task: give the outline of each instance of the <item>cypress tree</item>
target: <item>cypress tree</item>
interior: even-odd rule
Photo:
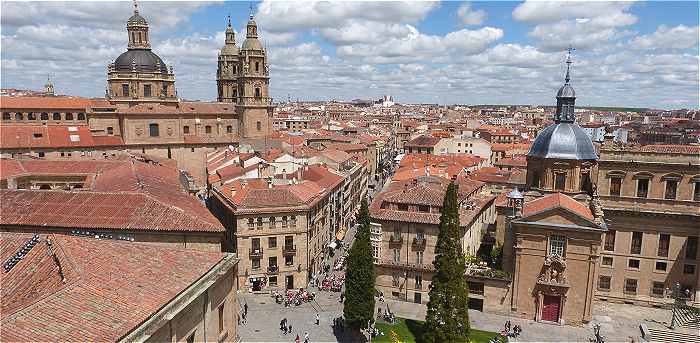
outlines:
[[[347,263],[345,283],[345,300],[343,312],[346,325],[350,328],[358,331],[367,328],[368,321],[373,319],[375,300],[375,276],[373,256],[370,240],[370,221],[367,200],[362,200],[361,207],[357,217],[358,227],[354,243],[350,249],[347,259]]]
[[[460,242],[460,228],[456,187],[453,182],[449,184],[443,203],[437,243],[435,250],[435,258],[433,262],[435,272],[431,282],[429,294],[430,300],[427,306],[427,311],[424,335],[424,340],[429,343],[448,342],[463,342],[468,341],[470,327],[468,315],[468,290],[465,275],[466,267],[462,248]]]

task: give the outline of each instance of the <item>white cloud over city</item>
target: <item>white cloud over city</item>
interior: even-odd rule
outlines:
[[[389,2],[292,2],[264,1],[256,4],[255,18],[270,57],[272,94],[275,98],[330,99],[376,98],[391,93],[399,102],[482,103],[519,103],[554,104],[554,93],[563,80],[565,49],[571,44],[576,48],[572,76],[580,104],[665,107],[698,107],[698,24],[663,22],[640,33],[645,17],[635,14],[634,7],[644,5],[628,2],[525,2],[513,7],[504,19],[488,7],[489,3]],[[88,96],[102,96],[106,83],[106,66],[126,49],[125,22],[133,10],[127,2],[75,3],[2,2],[2,87],[39,89],[50,73],[60,93]],[[149,20],[153,50],[174,67],[179,95],[189,99],[213,100],[215,96],[216,55],[223,44],[224,19],[213,18],[222,25],[215,29],[204,29],[193,23],[193,16],[202,14],[212,4],[203,2],[147,3],[139,5],[140,13]],[[234,23],[240,45],[245,23]],[[520,37],[514,37],[514,24],[527,29]]]

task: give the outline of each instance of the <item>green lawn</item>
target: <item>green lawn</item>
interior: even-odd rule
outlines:
[[[392,330],[397,333],[401,342],[409,343],[414,342],[418,343],[422,342],[423,324],[425,322],[401,318],[397,318],[397,323],[392,325],[384,322],[377,323],[377,328],[385,335],[377,337],[372,340],[374,342],[391,342],[391,337],[390,333]],[[478,343],[486,343],[497,334],[496,333],[471,329],[471,341]]]

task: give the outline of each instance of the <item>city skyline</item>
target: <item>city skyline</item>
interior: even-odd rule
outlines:
[[[445,104],[553,104],[552,94],[561,84],[564,78],[566,47],[571,44],[576,48],[572,70],[572,83],[576,88],[581,106],[608,106],[665,108],[698,107],[698,4],[694,2],[646,3],[599,2],[593,4],[554,2],[441,2],[380,3],[374,2],[307,3],[303,7],[286,2],[262,2],[252,3],[253,12],[270,55],[271,96],[282,101],[288,96],[305,100],[372,98],[391,93],[398,102],[429,102]],[[128,2],[23,3],[2,2],[2,88],[40,89],[49,73],[60,95],[103,96],[106,85],[105,68],[126,46],[125,23],[133,8]],[[142,2],[139,6],[144,17],[151,22],[152,49],[174,67],[179,97],[194,100],[212,100],[216,98],[216,56],[224,41],[226,15],[230,12],[238,45],[244,40],[242,32],[249,13],[249,2],[191,3]]]

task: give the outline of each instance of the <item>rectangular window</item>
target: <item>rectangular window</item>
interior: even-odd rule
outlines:
[[[415,288],[418,289],[422,289],[422,275],[418,274],[416,274],[415,277]]]
[[[183,133],[185,134],[189,134],[190,132],[190,127],[188,126],[183,126]]]
[[[657,281],[653,282],[651,292],[652,296],[661,297],[665,296],[664,295],[665,289],[665,284],[662,282],[655,282]]]
[[[393,249],[393,258],[394,262],[400,262],[400,249]]]
[[[566,237],[562,236],[555,235],[551,235],[549,241],[549,255],[557,255],[563,257],[564,257],[566,241]]]
[[[285,265],[288,266],[292,266],[294,262],[293,261],[293,256],[289,255],[291,256],[285,256]]]
[[[637,280],[635,279],[626,279],[625,282],[624,292],[630,294],[636,294],[637,292]]]
[[[253,252],[260,251],[260,239],[258,238],[252,238],[251,243],[252,248]]]
[[[292,236],[285,236],[285,248],[289,250],[292,249],[293,249],[294,241],[294,237]]]
[[[664,198],[668,200],[675,200],[676,198],[676,194],[678,183],[676,180],[666,180],[665,194]]]
[[[637,197],[640,198],[647,198],[648,194],[649,186],[649,179],[638,179],[637,182]]]
[[[276,248],[277,242],[276,237],[269,237],[268,240],[268,247],[271,248]]]
[[[269,285],[273,286],[277,286],[277,277],[275,276],[270,276],[269,278],[268,276],[268,281]]]
[[[429,212],[429,206],[425,205],[420,205],[418,206],[419,212],[425,212],[425,213]]]
[[[684,274],[692,275],[696,273],[695,272],[696,266],[693,264],[684,264],[683,271]]]
[[[670,241],[670,235],[668,234],[660,234],[659,237],[659,242],[657,256],[664,257],[668,257]]]
[[[392,276],[392,286],[395,287],[399,287],[400,281],[400,275],[398,273],[394,273]]]
[[[416,264],[418,265],[422,265],[423,263],[423,252],[421,251],[416,251]]]
[[[601,275],[599,278],[598,289],[603,290],[610,290],[611,284],[611,276],[607,276]]]
[[[233,127],[230,125],[229,124],[226,128],[226,132],[229,134],[233,133]]]
[[[206,126],[205,127],[205,133],[207,134],[211,134],[212,132],[212,127],[208,125]]]
[[[159,135],[159,128],[158,124],[152,123],[154,124],[149,124],[149,135],[152,137],[158,137]]]
[[[252,269],[259,269],[260,267],[260,260],[259,258],[255,258],[251,260],[252,262]]]
[[[700,201],[700,182],[694,182],[693,201]]]
[[[114,132],[113,127],[108,127],[107,126],[106,131],[108,135],[113,135]]]
[[[614,177],[610,179],[610,188],[609,195],[614,196],[620,196],[621,192],[622,178],[616,177]]]
[[[614,230],[609,230],[609,231],[605,233],[605,239],[604,250],[609,251],[614,251],[615,243],[616,231]]]
[[[628,262],[628,267],[631,268],[635,269],[639,269],[640,265],[640,260],[636,259],[629,259]]]
[[[643,233],[641,232],[633,232],[632,234],[632,238],[631,242],[630,251],[631,254],[641,254]]]
[[[562,191],[564,191],[565,187],[566,178],[566,174],[562,173],[556,173],[555,176],[555,190]]]
[[[225,329],[224,322],[224,303],[222,303],[218,308],[218,315],[219,333],[223,333],[224,329]]]
[[[257,131],[261,131],[262,130],[261,123],[260,121],[257,121],[256,124]]]
[[[607,266],[612,266],[613,264],[613,257],[605,256],[603,256],[602,259],[602,265]]]
[[[144,85],[144,97],[150,97],[152,96],[151,85]]]
[[[268,266],[272,268],[277,267],[277,257],[275,256],[268,258]]]
[[[656,261],[655,266],[655,270],[658,271],[666,271],[667,269],[667,262],[663,261]]]
[[[127,84],[123,84],[122,87],[122,96],[124,97],[128,97],[129,95],[129,85]]]
[[[698,247],[698,237],[696,236],[689,236],[686,241],[685,258],[685,259],[692,260],[696,259],[697,255]]]

